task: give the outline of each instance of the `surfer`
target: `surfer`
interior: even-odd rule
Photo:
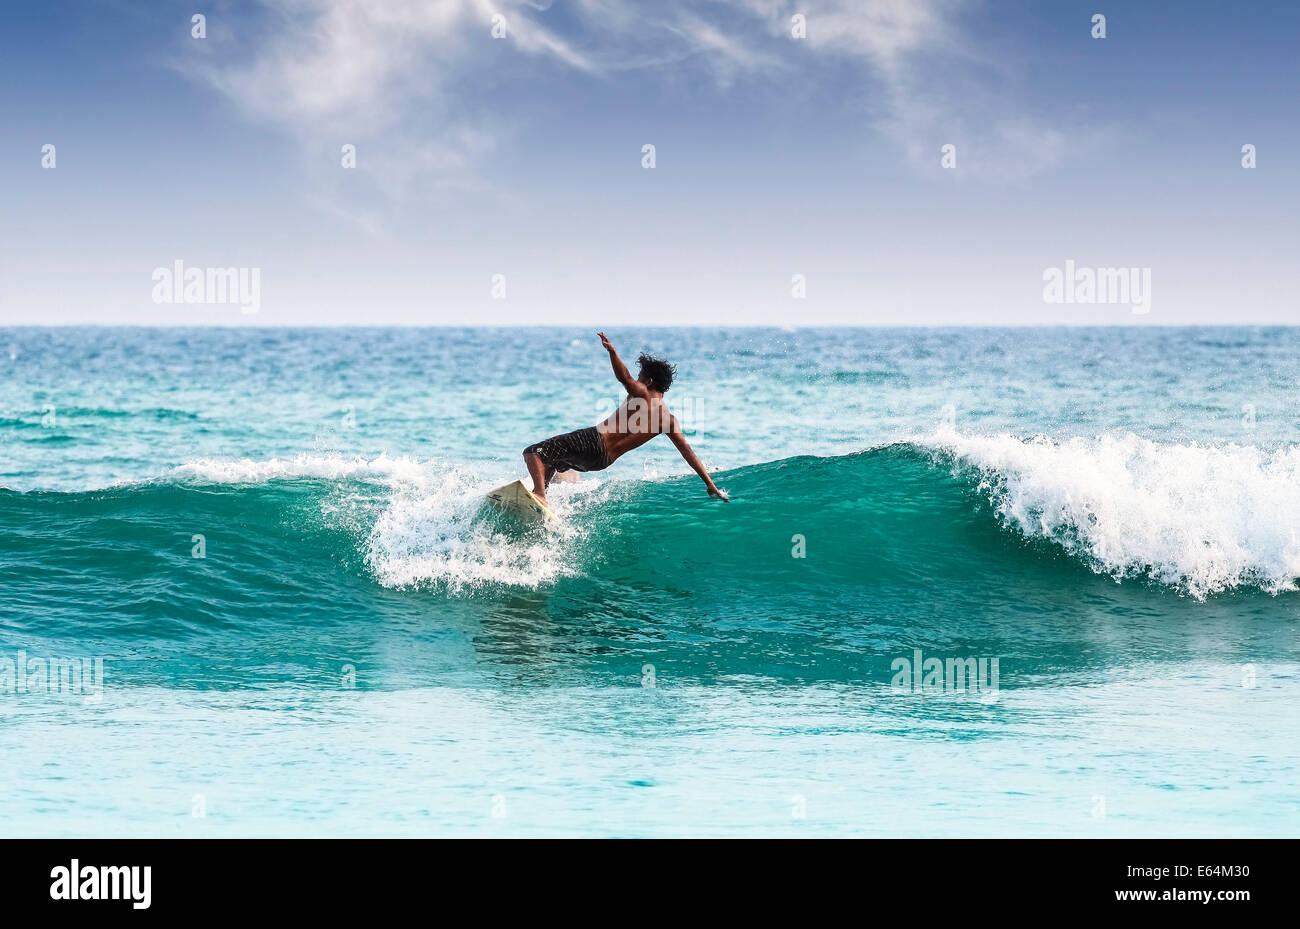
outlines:
[[[644,444],[659,434],[666,434],[685,460],[703,480],[710,495],[728,500],[727,494],[716,487],[707,470],[687,441],[676,418],[669,410],[663,399],[675,376],[675,366],[645,353],[640,354],[638,376],[634,379],[605,333],[599,332],[599,337],[610,358],[614,376],[627,391],[627,399],[599,425],[548,438],[523,450],[526,465],[533,480],[533,494],[545,502],[545,490],[558,471],[602,471],[624,454]]]

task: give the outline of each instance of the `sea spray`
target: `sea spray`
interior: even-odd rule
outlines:
[[[960,471],[968,471],[1005,524],[1028,537],[1048,539],[1085,560],[1095,570],[1118,578],[1140,574],[1200,598],[1236,587],[1254,586],[1272,593],[1295,589],[1300,570],[1300,447],[1292,445],[1273,450],[1238,444],[1162,443],[1130,435],[1055,440],[998,435],[963,435],[945,429],[920,443],[951,457]]]

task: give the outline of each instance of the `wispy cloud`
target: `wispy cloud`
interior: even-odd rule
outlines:
[[[512,41],[526,53],[553,55],[578,68],[586,64],[561,41],[517,11],[533,8],[523,1],[492,5],[483,0],[260,0],[266,23],[248,27],[239,35],[214,31],[215,53],[186,60],[182,67],[232,100],[249,114],[308,131],[343,125],[355,131],[378,130],[400,120],[414,103],[436,102],[446,95],[449,82],[475,65],[468,50],[476,33],[487,37],[498,9],[504,8]]]
[[[954,16],[965,4],[963,0],[814,0],[792,5],[780,0],[730,0],[731,4],[788,36],[796,10],[806,17],[808,44],[814,49],[835,51],[864,58],[873,67],[887,71],[901,67],[907,56],[920,49],[938,47],[951,41]]]
[[[951,143],[958,148],[957,176],[995,183],[1016,182],[1052,169],[1072,153],[1082,153],[1106,141],[1110,130],[1064,114],[1059,106],[1047,115],[1035,111],[1030,96],[1017,86],[1021,77],[1006,62],[992,60],[965,29],[965,21],[986,8],[975,0],[809,0],[798,7],[805,12],[808,48],[816,54],[860,64],[864,92],[872,97],[872,128],[887,135],[911,164],[930,172],[938,164],[941,146]],[[790,29],[790,7],[782,0],[731,0],[732,4],[784,31]]]
[[[342,139],[357,142],[383,136],[381,187],[398,197],[410,184],[462,184],[478,156],[497,145],[502,122],[489,126],[472,88],[489,78],[495,87],[543,78],[555,69],[600,80],[617,80],[629,70],[673,69],[688,61],[701,64],[720,88],[757,80],[780,87],[772,78],[796,73],[815,80],[822,62],[848,63],[859,70],[862,91],[876,101],[871,119],[913,161],[932,166],[943,143],[958,144],[962,175],[1004,180],[1047,170],[1060,161],[1086,126],[1065,127],[1033,115],[1006,82],[960,27],[971,0],[810,0],[794,6],[783,0],[661,0],[653,5],[629,0],[577,0],[558,11],[544,0],[259,0],[267,20],[263,26],[215,43],[211,53],[187,60],[183,68],[224,95],[251,117],[290,130],[315,147]],[[789,31],[795,10],[807,17],[806,47],[798,48]],[[494,22],[505,31],[505,47],[518,54],[507,63],[490,42]]]

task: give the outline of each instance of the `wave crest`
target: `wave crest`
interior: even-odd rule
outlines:
[[[917,443],[949,455],[961,470],[974,471],[978,487],[1004,522],[1026,536],[1054,541],[1098,571],[1117,578],[1141,574],[1200,598],[1236,587],[1253,586],[1272,593],[1296,589],[1300,566],[1300,544],[1295,531],[1300,522],[1300,446],[1267,451],[1254,446],[1161,443],[1129,435],[1055,441],[1043,438],[1025,439],[1007,435],[965,436],[949,431]]]

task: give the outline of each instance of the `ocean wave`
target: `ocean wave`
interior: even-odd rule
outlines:
[[[1263,450],[1254,446],[1161,443],[1130,435],[1058,440],[997,435],[962,435],[946,430],[917,443],[941,452],[974,475],[978,491],[985,495],[1004,524],[1030,538],[1047,539],[1084,560],[1093,570],[1116,577],[1143,576],[1182,590],[1199,599],[1237,587],[1256,587],[1271,593],[1296,589],[1300,568],[1300,446]]]
[[[537,588],[576,570],[562,542],[579,534],[571,520],[533,529],[484,507],[485,494],[503,482],[499,476],[486,476],[477,469],[436,460],[381,455],[374,457],[311,453],[287,459],[196,460],[177,467],[161,478],[163,482],[198,485],[257,485],[296,481],[345,482],[378,486],[388,492],[362,515],[334,495],[323,505],[334,514],[351,510],[351,528],[365,524],[362,552],[365,564],[382,586],[398,589],[439,588],[457,594],[494,586]],[[601,482],[589,481],[579,488],[564,483],[553,486],[550,497],[551,508],[562,517],[572,517]]]
[[[178,557],[188,556],[189,532],[210,532],[247,591],[283,586],[284,576],[325,590],[339,571],[391,590],[430,590],[457,597],[554,588],[568,581],[597,585],[604,596],[645,604],[692,597],[716,611],[770,610],[760,604],[795,605],[801,610],[853,609],[867,597],[919,598],[926,591],[968,598],[1003,596],[1016,583],[1047,597],[1086,578],[1143,581],[1201,600],[1241,588],[1276,594],[1296,589],[1300,568],[1300,447],[1265,450],[1252,446],[1161,443],[1130,435],[1058,440],[944,431],[843,456],[791,458],[742,467],[715,475],[733,503],[710,500],[694,475],[620,479],[617,471],[552,489],[549,502],[562,518],[558,526],[527,526],[484,505],[483,497],[509,470],[405,457],[305,454],[285,459],[195,460],[142,483],[79,493],[0,492],[0,554],[31,570],[77,573],[99,570],[107,551],[139,546],[138,557],[115,562],[116,586],[144,582],[160,561],[149,545],[176,544]]]

